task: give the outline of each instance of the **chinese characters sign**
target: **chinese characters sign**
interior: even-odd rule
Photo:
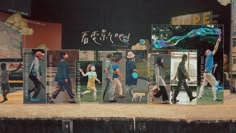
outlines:
[[[123,45],[127,45],[128,47],[130,38],[130,33],[125,34],[123,33],[113,33],[109,31],[105,30],[107,29],[103,29],[100,31],[85,31],[81,32],[81,43],[85,45],[87,44],[94,43],[97,45],[102,45],[106,42],[107,44],[107,40],[111,45],[114,45],[122,43]]]

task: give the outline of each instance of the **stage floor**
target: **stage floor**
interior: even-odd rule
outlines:
[[[0,104],[0,115],[1,119],[5,118],[24,119],[32,119],[36,118],[43,119],[68,119],[93,118],[105,118],[109,117],[118,118],[148,118],[174,120],[184,120],[188,121],[203,120],[236,120],[236,94],[231,94],[227,89],[225,92],[225,97],[224,104],[210,105],[173,105],[151,104],[102,104],[92,103],[70,104],[58,104],[42,105],[38,104],[34,105],[30,104],[20,104],[22,105],[16,104]]]

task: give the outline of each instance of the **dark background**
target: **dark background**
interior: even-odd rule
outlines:
[[[18,9],[22,9],[30,14],[29,18],[37,20],[53,22],[62,23],[62,48],[67,49],[73,49],[77,48],[82,49],[90,49],[105,50],[116,49],[120,47],[111,47],[111,43],[109,41],[105,42],[100,46],[90,42],[88,45],[82,45],[81,40],[81,32],[86,31],[92,31],[96,30],[100,31],[105,28],[107,31],[122,33],[126,34],[131,33],[129,44],[129,47],[138,42],[140,38],[151,39],[151,24],[169,24],[171,17],[188,14],[209,11],[213,11],[214,22],[220,24],[224,24],[225,34],[225,53],[229,54],[230,34],[230,15],[231,17],[230,5],[224,6],[220,5],[217,0],[179,0],[177,1],[171,0],[121,0],[117,1],[113,0],[82,0],[33,0],[30,4],[30,0],[0,0],[0,9],[7,11],[6,8],[13,6],[9,3],[15,3],[13,7]],[[118,45],[122,45],[122,42],[117,41]]]
[[[1,0],[0,3],[0,8],[1,10],[6,12],[10,12],[14,13],[15,12],[19,12],[24,15],[26,16],[30,16],[31,14],[31,0]]]

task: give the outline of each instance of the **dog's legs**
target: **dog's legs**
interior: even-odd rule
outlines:
[[[140,96],[139,99],[140,103],[142,99],[142,96]]]
[[[136,95],[135,97],[135,101],[138,101],[138,97],[140,97]]]

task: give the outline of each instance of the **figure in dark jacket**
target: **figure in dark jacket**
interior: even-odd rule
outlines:
[[[57,71],[56,75],[55,80],[58,84],[59,89],[57,89],[57,90],[53,92],[51,101],[49,102],[53,103],[54,100],[52,99],[56,99],[57,96],[61,91],[66,90],[70,98],[69,103],[75,103],[75,98],[74,100],[75,95],[73,94],[72,89],[71,81],[69,73],[70,73],[69,68],[69,66],[67,62],[66,61],[67,57],[68,59],[68,54],[64,52],[61,52],[60,54],[61,58],[60,62],[59,62]]]
[[[134,78],[132,74],[135,73],[137,73],[136,65],[135,60],[135,54],[133,52],[129,51],[127,54],[126,69],[126,85],[128,86],[128,90],[127,91],[131,94],[132,89],[133,91],[133,86],[134,88],[137,84],[137,78]]]
[[[133,72],[137,72],[136,67],[135,61],[134,60],[135,54],[132,54],[134,53],[130,51],[129,53],[128,51],[126,66],[126,85],[130,86],[133,85],[137,85],[137,79],[133,78],[132,74]]]
[[[177,100],[177,97],[182,86],[184,86],[185,89],[189,97],[190,102],[197,97],[192,95],[192,91],[189,87],[186,82],[186,80],[187,78],[190,82],[190,78],[189,75],[186,70],[185,66],[185,62],[186,62],[188,57],[187,56],[185,53],[182,57],[182,59],[177,69],[177,75],[175,75],[174,79],[175,81],[176,77],[178,77],[178,81],[179,79],[177,87],[174,93],[174,97],[171,100],[173,104],[174,102],[174,104],[180,100]]]

